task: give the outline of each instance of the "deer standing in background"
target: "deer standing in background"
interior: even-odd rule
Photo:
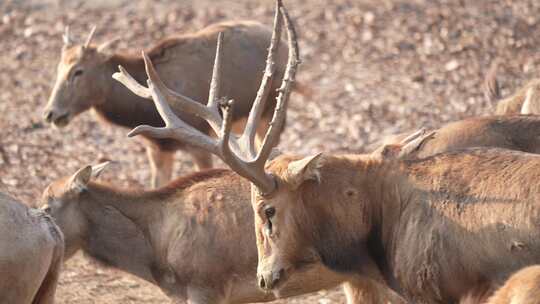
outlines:
[[[512,95],[504,98],[501,95],[498,82],[496,78],[499,62],[497,59],[492,64],[485,79],[484,88],[484,94],[487,100],[492,104],[496,104],[496,115],[519,114],[533,114],[540,115],[540,79],[536,79],[530,80],[527,84]]]
[[[277,94],[275,86],[262,95],[256,91],[261,78],[267,46],[273,33],[267,27],[255,21],[238,21],[217,23],[194,33],[169,37],[159,42],[147,51],[147,56],[152,59],[166,84],[172,89],[182,91],[186,96],[198,100],[207,100],[217,35],[221,31],[224,35],[223,43],[227,50],[226,56],[231,59],[223,68],[224,80],[221,84],[221,92],[239,102],[233,115],[233,120],[239,127],[243,125],[255,98],[274,100]],[[107,51],[109,41],[97,47],[92,43],[95,27],[84,44],[74,43],[67,30],[64,36],[64,43],[60,61],[57,68],[57,79],[43,114],[45,120],[57,127],[65,127],[77,115],[92,108],[101,120],[111,124],[131,128],[141,124],[148,124],[154,126],[162,126],[163,122],[151,102],[134,94],[117,82],[111,80],[111,76],[121,64],[138,82],[144,82],[145,70],[142,57],[123,53],[111,53]],[[175,150],[182,150],[190,154],[196,167],[200,169],[212,167],[211,154],[190,145],[184,141],[144,137],[152,173],[152,186],[156,187],[165,183],[171,179]],[[203,134],[211,134],[211,129],[203,119],[187,113],[184,108],[177,108],[174,112]],[[284,47],[278,50],[275,66],[276,72],[274,76],[279,80],[283,72],[287,49]],[[262,119],[269,120],[275,103],[271,101],[262,112]],[[174,93],[168,91],[163,93],[173,98]]]

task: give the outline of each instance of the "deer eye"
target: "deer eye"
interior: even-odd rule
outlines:
[[[75,79],[77,77],[82,75],[83,74],[83,70],[81,69],[77,69],[73,74],[73,79]]]
[[[268,207],[270,208],[266,208],[264,212],[265,212],[265,215],[267,219],[271,219],[275,214],[275,212],[276,212],[274,207]]]

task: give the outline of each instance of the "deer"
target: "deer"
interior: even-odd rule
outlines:
[[[504,285],[495,292],[493,296],[491,296],[487,302],[489,304],[508,304],[512,303],[521,304],[540,304],[540,265],[532,265],[534,266],[525,267],[514,274],[506,281]]]
[[[51,218],[41,210],[30,208],[6,194],[0,193],[0,228],[2,232],[0,236],[0,272],[3,278],[0,282],[0,302],[5,303],[36,304],[53,304],[57,285],[63,259],[64,245],[63,234]]]
[[[142,81],[145,74],[143,59],[130,53],[109,51],[114,39],[95,46],[92,42],[96,29],[94,26],[84,43],[77,43],[70,35],[69,28],[64,32],[61,58],[57,67],[57,77],[48,101],[43,111],[44,121],[58,128],[66,127],[76,116],[90,109],[97,115],[99,121],[109,125],[132,128],[140,124],[149,124],[155,126],[162,126],[163,122],[151,102],[134,94],[118,83],[109,81],[111,76],[120,65],[124,68],[136,79]],[[173,89],[181,90],[188,96],[195,99],[207,99],[207,89],[212,71],[212,63],[218,31],[225,35],[223,42],[228,51],[226,55],[234,59],[222,68],[226,76],[221,84],[223,92],[239,101],[233,120],[239,127],[243,124],[254,98],[267,98],[256,91],[259,82],[267,45],[271,37],[271,31],[261,23],[254,21],[227,21],[211,25],[197,32],[168,37],[158,42],[147,50],[147,55],[153,60],[165,83]],[[191,155],[196,169],[212,168],[212,159],[210,154],[180,141],[167,139],[143,138],[151,169],[151,186],[156,187],[164,184],[171,178],[175,151],[181,150]],[[175,113],[194,126],[202,133],[211,134],[211,130],[205,121],[198,117],[188,115],[183,108],[175,109]],[[286,49],[282,48],[278,52],[275,77],[279,78],[283,71]],[[273,106],[270,102],[261,117],[269,119]],[[275,86],[265,93],[272,97],[277,94]]]
[[[519,270],[513,274],[500,286],[495,287],[491,286],[486,286],[476,294],[472,294],[460,302],[460,304],[536,304],[540,304],[540,265],[532,265]]]
[[[503,98],[500,92],[499,84],[496,78],[498,67],[500,63],[499,60],[494,60],[489,69],[484,82],[484,97],[492,104],[496,104],[496,108],[495,112],[497,115],[520,114],[540,114],[540,79],[536,78],[531,80],[524,86],[512,95],[507,97]]]
[[[418,138],[419,142],[415,145],[411,145],[415,150],[407,153],[409,157],[423,158],[440,153],[470,147],[495,147],[526,152],[531,153],[540,154],[540,117],[533,115],[500,115],[498,116],[491,116],[473,117],[448,123],[438,128],[433,130],[428,134],[426,129],[420,129],[424,134],[424,138]],[[411,137],[418,136],[420,131],[411,134],[407,133],[403,133],[387,139],[376,149],[371,153],[374,155],[392,153],[395,149],[400,152],[400,146],[409,141]]]
[[[218,97],[220,93],[213,91],[219,104],[196,109],[201,112],[222,111],[221,119],[212,122],[219,138],[212,138],[198,132],[173,113],[170,105],[189,101],[169,100],[159,93],[166,88],[148,62],[148,86],[136,88],[152,92],[152,99],[165,123],[165,127],[139,126],[129,132],[128,136],[146,135],[158,138],[183,138],[217,156],[235,172],[251,182],[251,202],[255,220],[255,234],[258,252],[257,278],[260,288],[270,291],[280,290],[295,273],[319,263],[336,272],[374,279],[381,277],[386,284],[408,301],[427,303],[455,303],[478,286],[489,285],[525,266],[540,263],[540,155],[492,147],[473,147],[453,150],[420,159],[382,158],[364,154],[339,155],[319,153],[304,157],[292,154],[282,154],[267,163],[284,123],[285,113],[299,62],[297,47],[289,34],[289,57],[272,118],[261,146],[255,147],[253,132],[257,127],[259,114],[264,103],[254,103],[244,130],[239,136],[231,133],[231,115],[235,101]],[[214,87],[221,77],[213,77]],[[127,87],[138,85],[132,82]]]

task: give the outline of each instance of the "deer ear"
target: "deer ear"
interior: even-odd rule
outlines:
[[[75,191],[77,192],[81,192],[85,190],[92,176],[92,167],[88,165],[88,166],[84,167],[80,169],[71,177],[70,182],[70,188]]]
[[[535,103],[538,102],[538,97],[535,88],[532,87],[527,90],[525,99],[522,105],[521,109],[520,114],[527,115],[533,114],[537,114],[539,113],[535,113]]]
[[[319,170],[323,164],[321,159],[322,153],[318,153],[318,154],[311,156],[289,163],[287,168],[286,181],[290,184],[296,189],[304,182],[310,180],[315,180],[320,182],[320,174]]]

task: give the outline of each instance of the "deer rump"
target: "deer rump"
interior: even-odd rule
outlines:
[[[64,241],[62,233],[50,217],[40,210],[30,209],[7,195],[0,193],[0,248],[0,272],[2,276],[0,283],[0,303],[15,303],[28,304],[32,303],[47,304],[53,303],[61,265],[63,260]]]

